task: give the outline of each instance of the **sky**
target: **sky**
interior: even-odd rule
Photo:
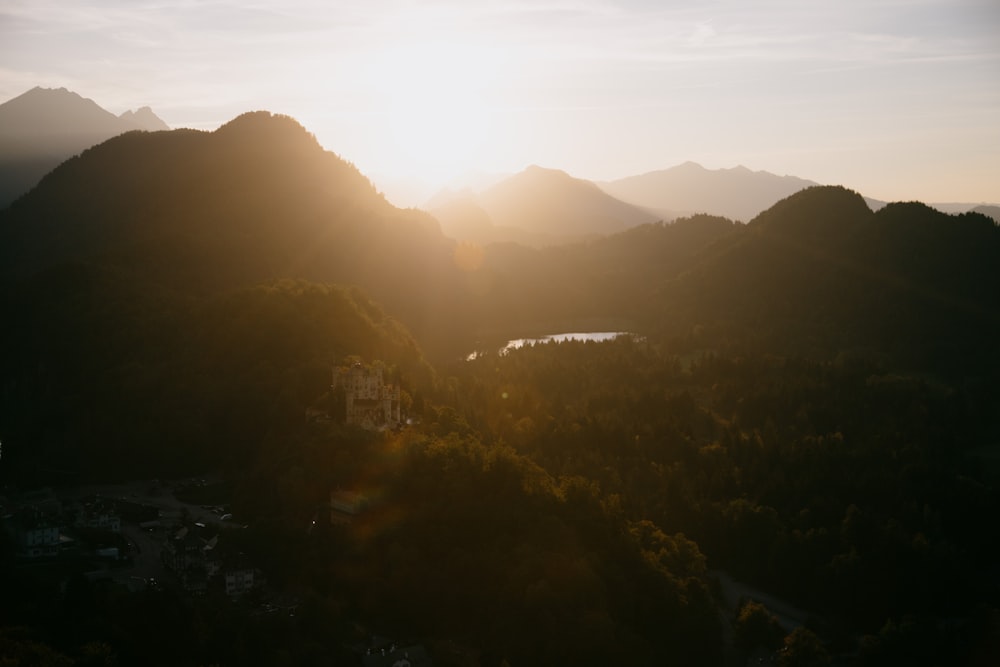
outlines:
[[[1000,0],[719,0],[715,1],[485,0],[5,0],[0,7],[0,103],[36,87],[69,88],[116,114],[148,104],[170,127],[215,128],[245,111],[261,109],[293,116],[327,148],[353,163],[398,205],[415,205],[443,184],[469,173],[514,173],[533,163],[593,180],[611,180],[693,161],[711,169],[743,166],[849,187],[875,199],[938,202],[1000,202]]]

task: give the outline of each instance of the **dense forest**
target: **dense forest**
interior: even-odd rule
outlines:
[[[946,215],[916,202],[892,204],[872,213],[860,195],[838,187],[811,187],[778,203],[746,225],[704,215],[637,227],[586,243],[539,249],[454,242],[424,212],[395,210],[352,165],[325,151],[292,119],[254,112],[210,133],[187,131],[124,134],[66,162],[0,216],[0,442],[0,495],[11,501],[30,489],[122,480],[217,475],[243,528],[230,531],[226,548],[251,558],[267,576],[267,594],[296,598],[295,614],[259,614],[260,598],[235,604],[219,591],[195,597],[170,584],[133,593],[64,565],[25,565],[10,535],[0,530],[0,663],[59,665],[362,664],[353,646],[373,632],[423,645],[440,665],[627,664],[735,665],[764,654],[784,665],[989,665],[1000,656],[1000,536],[991,523],[1000,510],[1000,355],[1000,229],[983,214]],[[378,361],[402,394],[403,426],[374,432],[347,423],[330,375],[340,365]],[[726,580],[741,581],[809,613],[796,628],[783,627],[761,599],[734,609],[724,602]],[[606,343],[572,341],[497,352],[508,337],[610,328],[630,332]],[[368,509],[343,526],[318,515],[336,488],[364,492]]]

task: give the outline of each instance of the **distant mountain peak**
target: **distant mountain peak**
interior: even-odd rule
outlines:
[[[603,190],[620,200],[674,217],[702,213],[723,216],[733,220],[748,221],[784,197],[818,183],[790,176],[778,176],[766,171],[755,171],[743,165],[725,169],[707,169],[695,162],[688,161],[676,166],[600,184]]]
[[[93,101],[65,88],[45,88],[37,86],[20,95],[0,104],[0,208],[27,192],[46,174],[65,160],[91,147],[123,133],[136,130],[169,130],[170,128],[147,107],[116,116]]]
[[[129,110],[122,113],[119,118],[136,126],[140,129],[151,131],[159,131],[170,130],[169,126],[153,112],[149,106],[143,106],[134,111]]]
[[[604,192],[593,182],[573,177],[565,171],[530,165],[523,170],[493,185],[477,195],[470,193],[463,196],[442,194],[433,201],[432,213],[438,216],[444,230],[455,238],[483,243],[512,242],[535,246],[554,245],[615,233],[636,225],[655,221],[655,217],[641,209],[616,199]]]
[[[153,130],[170,130],[169,126],[147,106],[117,116],[103,108],[94,101],[64,87],[56,88],[45,88],[37,86],[0,105],[0,132],[24,137],[38,135],[99,135],[106,138],[134,129]]]
[[[533,164],[525,168],[521,173],[526,174],[542,176],[553,176],[571,178],[569,174],[565,171],[553,168],[542,167],[541,165]]]
[[[698,163],[693,161],[686,161],[672,168],[675,170],[698,171],[706,171],[705,167]],[[658,173],[656,172],[648,172],[651,173]]]
[[[0,130],[4,134],[15,134],[21,136],[80,133],[105,133],[120,132],[121,123],[115,115],[102,108],[95,102],[65,88],[51,89],[36,87],[0,105]]]

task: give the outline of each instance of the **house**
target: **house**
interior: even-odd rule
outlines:
[[[350,368],[340,367],[333,370],[332,390],[341,390],[344,394],[346,423],[372,430],[379,430],[398,427],[401,423],[401,391],[398,385],[386,384],[383,379],[384,375],[384,365],[376,361],[370,366],[365,366],[359,362],[353,364]]]
[[[226,595],[232,598],[238,598],[262,585],[261,574],[258,570],[246,563],[241,563],[230,566],[223,569],[223,575]]]
[[[109,531],[116,533],[121,533],[121,519],[113,505],[109,504],[98,498],[79,507],[76,513],[75,526],[79,528],[89,528]]]
[[[183,588],[189,592],[205,592],[209,582],[220,570],[220,563],[215,551],[218,541],[218,535],[207,536],[196,526],[192,528],[184,526],[177,530],[167,541],[161,554],[164,565],[176,574]]]
[[[204,593],[211,587],[222,588],[230,598],[237,598],[264,584],[263,574],[251,564],[243,554],[219,553],[220,535],[199,524],[179,528],[165,543],[162,555],[164,565],[175,573],[182,587],[189,593]]]
[[[58,555],[61,542],[60,531],[60,525],[55,515],[41,511],[38,507],[29,506],[22,509],[9,517],[9,525],[20,555],[29,558],[52,557]]]

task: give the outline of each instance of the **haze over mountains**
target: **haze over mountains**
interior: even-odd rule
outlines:
[[[745,223],[782,198],[818,183],[793,176],[782,176],[741,167],[710,170],[689,161],[670,168],[595,184],[557,170],[533,166],[508,178],[492,177],[489,184],[467,189],[440,192],[423,206],[439,219],[445,233],[453,238],[481,243],[514,242],[535,247],[567,243],[619,232],[635,225],[705,212]],[[66,89],[45,89],[38,87],[0,105],[0,209],[28,190],[60,162],[111,137],[132,130],[159,131],[170,129],[148,106],[116,116],[92,101]],[[964,212],[977,207],[974,203],[933,204],[944,212]],[[887,203],[868,198],[869,206],[876,210]],[[987,205],[981,211],[999,220],[998,213]]]
[[[747,222],[779,200],[818,183],[792,176],[778,176],[765,171],[753,171],[742,166],[730,169],[708,170],[692,161],[671,168],[602,183],[598,185],[614,197],[659,212],[666,219],[697,213],[708,213],[725,217],[738,221]]]
[[[786,198],[743,226],[713,216],[695,216],[683,224],[649,225],[653,216],[602,193],[595,185],[556,171],[533,167],[463,203],[466,228],[482,233],[482,241],[509,240],[536,242],[542,237],[594,238],[597,245],[539,250],[488,245],[463,256],[435,219],[422,211],[397,209],[386,201],[355,167],[322,148],[306,130],[290,118],[257,112],[245,114],[211,133],[191,130],[125,134],[85,151],[50,173],[35,190],[8,209],[0,227],[0,258],[5,276],[23,279],[66,262],[82,261],[116,269],[168,289],[209,293],[286,277],[360,285],[406,324],[422,344],[441,351],[484,330],[537,326],[544,321],[608,318],[646,320],[663,307],[666,293],[673,307],[702,308],[682,297],[686,292],[708,295],[721,285],[720,303],[753,282],[727,268],[747,262],[761,270],[749,273],[754,280],[790,262],[777,245],[772,260],[744,259],[763,230],[781,229],[796,260],[814,253],[835,265],[856,262],[844,247],[871,258],[873,275],[887,272],[910,285],[927,282],[919,267],[907,265],[893,269],[895,248],[921,243],[919,252],[934,258],[934,238],[959,224],[927,207],[886,206],[874,215],[859,194],[832,196],[843,189],[813,186]],[[806,263],[770,288],[768,300],[811,281],[814,269]],[[971,245],[963,266],[948,281],[972,269],[991,242]],[[905,225],[889,225],[906,210],[923,237],[909,236]],[[962,223],[966,235],[986,234],[979,222]],[[871,297],[882,292],[853,284],[843,289]],[[974,281],[962,284],[960,301],[968,301]],[[837,281],[857,278],[853,273],[837,272]],[[697,283],[679,291],[667,285]],[[737,312],[724,307],[714,318]],[[445,337],[438,323],[449,322]],[[763,291],[744,303],[757,303]]]
[[[441,235],[437,222],[425,212],[393,208],[353,166],[319,146],[315,138],[291,118],[256,112],[242,115],[211,133],[186,129],[163,132],[130,132],[113,138],[64,162],[10,208],[0,233],[3,274],[23,277],[68,261],[96,262],[135,274],[136,279],[169,288],[209,293],[286,277],[361,285],[400,313],[412,313],[406,322],[418,332],[446,315],[457,327],[459,319],[434,305],[453,299],[455,280],[450,241]]]
[[[171,129],[148,107],[127,111],[117,116],[99,106],[96,102],[64,88],[50,89],[36,87],[0,105],[0,207],[5,206],[35,185],[43,176],[63,161],[87,148],[119,134],[133,130],[156,131]]]
[[[441,223],[443,231],[454,238],[486,244],[493,242],[515,242],[531,246],[556,245],[616,233],[637,225],[655,221],[654,215],[637,207],[609,196],[592,182],[574,178],[562,171],[531,166],[520,173],[498,182],[478,194],[468,190],[458,193],[441,193],[429,202],[427,208]]]

